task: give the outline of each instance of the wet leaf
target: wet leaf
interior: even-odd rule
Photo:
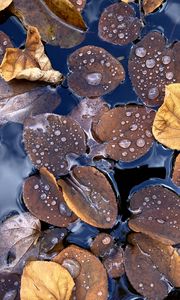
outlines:
[[[164,0],[143,0],[143,9],[145,13],[145,15],[146,15],[152,12],[156,9],[162,4]]]
[[[149,33],[139,42],[133,47],[130,53],[128,65],[130,77],[136,93],[140,97],[143,102],[149,106],[161,105],[163,101],[164,97],[165,86],[176,81],[178,77],[177,75],[179,71],[180,65],[180,60],[175,62],[175,56],[178,54],[174,47],[170,47],[166,46],[165,37],[158,32],[153,31]]]
[[[43,1],[39,0],[23,1],[25,0],[13,0],[13,4],[10,7],[11,12],[17,16],[21,21],[26,28],[30,25],[37,27],[43,40],[48,43],[54,45],[59,45],[60,47],[67,48],[73,47],[81,43],[85,36],[82,32],[72,28],[67,24],[66,24],[53,13]],[[31,14],[29,13],[31,10]]]
[[[37,217],[41,220],[50,224],[61,227],[66,227],[73,221],[77,218],[67,206],[63,198],[62,193],[57,185],[55,177],[44,167],[41,167],[39,175],[35,175],[30,177],[25,181],[23,189],[23,196],[25,204],[28,209],[33,215]]]
[[[120,62],[104,49],[94,46],[87,45],[77,50],[70,55],[68,60],[69,66],[71,72],[68,78],[68,82],[69,88],[73,90],[77,95],[85,97],[93,98],[98,97],[105,94],[110,92],[116,88],[125,78],[125,74],[124,69]]]
[[[117,278],[123,275],[125,271],[124,270],[124,250],[120,247],[117,249],[113,249],[115,250],[111,252],[113,253],[110,253],[109,257],[108,257],[103,260],[103,264],[106,269],[109,276],[109,277],[113,278]]]
[[[0,11],[4,10],[6,8],[11,4],[13,0],[2,0],[0,3]]]
[[[0,276],[0,295],[2,300],[20,300],[19,290],[20,286],[20,276],[16,274],[10,273],[1,273]]]
[[[178,154],[178,156],[176,158],[174,165],[173,171],[173,175],[172,179],[174,183],[178,186],[180,186],[180,154]]]
[[[84,31],[86,30],[86,26],[82,17],[78,10],[76,8],[70,0],[45,0],[46,5],[48,6],[51,11],[66,23],[74,27]]]
[[[70,0],[77,9],[78,11],[82,11],[86,4],[86,0]]]
[[[18,79],[26,79],[32,81],[39,80],[49,82],[54,84],[58,84],[62,82],[63,78],[62,74],[58,71],[53,70],[49,59],[44,52],[44,47],[41,41],[41,38],[38,32],[37,28],[30,26],[28,29],[25,50],[18,49],[14,48],[7,48],[6,52],[0,67],[0,75],[6,80],[4,81],[9,81],[15,78]]]
[[[67,270],[58,264],[54,262],[40,261],[34,261],[28,263],[24,268],[21,280],[21,291],[20,289],[21,300],[42,300],[40,299],[47,300],[51,299],[54,300],[69,300],[71,296],[72,290],[74,286],[74,282],[71,276]]]
[[[178,83],[176,84],[171,84],[167,86],[166,87],[166,93],[165,95],[164,102],[156,114],[153,125],[153,134],[156,139],[157,140],[168,148],[180,150],[180,108],[179,104],[180,94],[180,84]]]
[[[129,105],[127,106],[114,108],[105,113],[99,118],[99,122],[93,126],[93,130],[94,136],[96,140],[104,144],[104,149],[101,154],[106,157],[109,157],[115,160],[131,161],[140,157],[148,151],[152,145],[153,141],[152,133],[151,132],[151,128],[155,113],[151,110],[147,110],[145,107],[139,106],[133,106]]]
[[[161,186],[153,186],[147,187],[133,194],[130,200],[130,207],[135,213],[129,221],[129,225],[132,230],[136,232],[141,232],[146,234],[153,238],[159,239],[157,240],[168,245],[178,244],[180,240],[180,221],[179,217],[180,211],[180,197],[173,192]]]
[[[128,4],[118,2],[107,7],[102,14],[100,18],[98,29],[98,31],[99,37],[106,41],[116,45],[125,45],[137,39],[140,33],[141,26],[141,22],[140,21],[136,16],[136,14],[133,8]]]
[[[0,254],[1,252],[0,261],[0,272],[4,271],[9,272],[17,265],[19,261],[26,252],[37,240],[40,234],[40,223],[38,219],[33,216],[29,213],[22,213],[24,214],[14,216],[9,218],[1,224],[0,229],[0,237],[1,235],[0,244]]]
[[[112,237],[112,236],[106,233],[101,233],[96,236],[96,237],[92,242],[90,246],[91,252],[95,255],[101,257],[103,257],[108,256],[108,255],[112,250],[114,246],[114,241]]]
[[[72,120],[71,118],[53,114],[42,114],[37,116],[26,119],[24,126],[24,138],[25,148],[30,158],[37,169],[39,169],[44,166],[52,173],[57,177],[61,175],[67,174],[69,170],[70,156],[73,154],[79,156],[86,152],[85,135],[79,124]]]
[[[100,260],[88,251],[73,245],[68,247],[59,253],[59,255],[54,258],[54,261],[60,264],[69,271],[71,275],[74,279],[76,288],[73,292],[72,297],[79,300],[107,300],[108,296],[108,284],[106,272]]]
[[[117,216],[117,207],[116,198],[113,190],[105,175],[93,167],[87,166],[81,167],[76,167],[71,171],[70,175],[63,179],[58,180],[58,184],[61,186],[63,194],[64,199],[71,210],[81,219],[85,222],[91,225],[101,228],[112,228],[116,220]]]

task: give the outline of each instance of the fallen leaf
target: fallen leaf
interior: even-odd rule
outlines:
[[[153,129],[152,127],[153,134],[156,140],[164,145],[169,148],[172,149],[180,150],[180,104],[179,106],[180,100],[180,83],[176,83],[178,84],[171,84],[167,86],[166,87],[166,92],[164,100],[164,102],[157,112],[153,123]]]
[[[4,0],[0,2],[0,11],[4,10],[6,8],[11,4],[13,0]]]
[[[74,282],[71,276],[67,270],[58,264],[54,262],[40,261],[32,261],[27,264],[24,269],[21,280],[21,288],[20,292],[21,300],[42,300],[40,299],[47,300],[69,300],[71,296],[72,290],[74,286]]]
[[[143,0],[143,9],[145,13],[145,15],[149,15],[147,14],[151,13],[156,9],[162,4],[164,0]]]
[[[40,0],[33,0],[29,1],[19,0],[13,0],[13,4],[9,8],[12,13],[18,17],[27,29],[28,25],[35,26],[39,31],[43,41],[53,45],[59,45],[60,47],[67,48],[73,47],[81,43],[86,35],[78,30],[72,28],[67,24],[66,24],[53,13],[45,3],[44,1]]]
[[[106,272],[100,260],[88,251],[73,245],[66,248],[57,255],[53,260],[61,265],[69,271],[75,282],[75,289],[72,295],[72,300],[74,296],[74,298],[80,300],[107,300],[108,296],[108,282]]]
[[[12,273],[0,273],[0,295],[2,300],[20,300],[19,290],[20,288],[20,276],[16,274]]]
[[[2,62],[0,66],[0,74],[7,82],[15,78],[18,79],[26,79],[32,81],[39,80],[49,82],[55,84],[59,84],[63,79],[62,74],[58,71],[53,70],[49,59],[44,52],[44,47],[41,41],[41,38],[38,32],[37,28],[30,26],[28,29],[25,50],[18,49],[14,48],[7,48],[5,55]]]
[[[132,195],[130,199],[130,208],[134,214],[130,219],[128,224],[131,229],[136,232],[141,232],[146,234],[155,239],[157,239],[161,242],[170,245],[178,244],[180,241],[180,217],[179,219],[180,211],[180,199],[178,195],[164,187],[156,185],[157,186],[153,186],[147,187],[139,191]]]
[[[173,171],[173,174],[172,179],[174,183],[178,186],[180,186],[180,155],[179,153],[175,160]]]
[[[39,175],[34,175],[26,179],[23,188],[23,196],[24,202],[29,211],[35,216],[41,220],[52,225],[60,227],[66,227],[72,222],[77,219],[77,218],[67,206],[63,198],[63,195],[58,186],[55,178],[45,167],[41,167]]]
[[[23,136],[24,140],[25,148],[31,160],[37,169],[39,169],[44,166],[52,173],[57,177],[61,175],[67,174],[69,170],[69,165],[71,162],[70,156],[73,155],[80,156],[86,152],[86,146],[85,135],[79,124],[69,117],[62,116],[54,114],[42,114],[26,119],[24,125],[24,129]]]
[[[117,216],[117,204],[115,195],[113,190],[110,184],[104,174],[94,167],[86,166],[80,167],[75,167],[66,178],[58,180],[58,183],[62,189],[63,196],[68,206],[80,219],[89,224],[101,228],[112,228],[115,223]]]
[[[0,261],[0,272],[5,272],[3,271],[10,272],[15,267],[26,252],[37,240],[40,234],[40,223],[38,219],[33,216],[29,213],[22,213],[24,214],[14,216],[9,218],[0,225],[0,237],[1,235],[0,244],[0,254],[1,252]]]
[[[114,241],[111,235],[110,235],[106,233],[101,233],[96,236],[96,237],[92,242],[90,246],[91,251],[95,256],[104,257],[108,256],[110,252],[111,252],[114,247]]]

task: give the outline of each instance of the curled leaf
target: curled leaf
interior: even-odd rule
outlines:
[[[146,15],[152,12],[156,9],[162,4],[164,0],[143,0],[143,9],[145,13],[145,15]]]
[[[31,26],[28,28],[26,44],[25,50],[18,49],[12,48],[7,48],[6,52],[0,67],[0,73],[3,78],[7,81],[9,81],[15,78],[18,79],[26,79],[32,81],[40,80],[52,83],[57,84],[61,82],[63,78],[62,74],[58,71],[53,70],[49,59],[44,52],[44,47],[41,41],[41,38],[38,32],[37,28]]]
[[[63,194],[64,199],[71,210],[80,218],[87,223],[94,226],[102,228],[112,228],[116,220],[117,216],[117,207],[116,198],[113,190],[110,184],[106,178],[104,174],[97,170],[96,168],[87,166],[81,167],[75,167],[70,174],[70,175],[63,179],[58,180],[58,184],[61,186]]]
[[[21,300],[42,300],[40,299],[47,300],[51,299],[54,300],[69,300],[71,296],[72,290],[74,286],[74,282],[71,276],[67,270],[58,264],[54,262],[40,261],[32,261],[27,264],[24,269],[21,280],[21,288],[20,292]]]
[[[6,8],[11,4],[13,0],[4,0],[0,2],[0,11],[4,10]]]
[[[180,108],[179,104],[180,94],[180,83],[175,83],[177,84],[171,84],[167,86],[166,87],[166,92],[164,100],[164,102],[157,112],[153,123],[153,134],[156,139],[157,140],[164,145],[172,149],[180,150]]]
[[[6,300],[20,300],[19,290],[20,288],[20,276],[16,274],[12,273],[1,273],[0,276],[0,293],[1,299]]]
[[[69,271],[71,275],[74,279],[76,288],[73,292],[72,297],[79,300],[107,300],[108,296],[108,284],[106,272],[100,260],[88,251],[73,245],[68,247],[62,251],[53,259],[55,262],[60,264]]]
[[[178,154],[178,156],[176,158],[174,165],[173,171],[173,175],[172,179],[174,183],[178,186],[180,186],[180,154]]]

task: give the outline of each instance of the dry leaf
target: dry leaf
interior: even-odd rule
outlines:
[[[180,154],[177,155],[179,156],[177,156],[174,164],[173,173],[172,179],[175,184],[180,187]]]
[[[0,261],[0,272],[4,271],[9,272],[16,266],[22,257],[26,252],[37,240],[40,234],[40,221],[29,213],[24,213],[20,215],[16,215],[8,219],[0,225],[0,254],[1,252]]]
[[[143,7],[145,14],[146,15],[152,12],[162,4],[164,0],[143,0]]]
[[[11,4],[13,0],[1,0],[0,3],[0,11],[4,10],[6,8]]]
[[[58,264],[54,262],[40,261],[32,261],[27,264],[24,269],[21,280],[21,288],[20,292],[21,300],[69,300],[71,296],[72,290],[74,286],[74,282],[71,276],[67,270]]]
[[[164,145],[169,148],[172,149],[180,150],[180,83],[174,83],[176,84],[171,84],[167,86],[166,87],[166,91],[163,105],[160,107],[156,114],[153,125],[153,133],[156,140]]]
[[[28,29],[25,50],[18,49],[14,48],[7,48],[5,55],[0,67],[0,72],[1,76],[6,80],[4,81],[9,81],[15,78],[18,79],[26,79],[32,81],[39,80],[49,82],[54,84],[58,84],[62,82],[63,78],[62,74],[58,71],[53,70],[49,59],[44,52],[44,47],[41,41],[41,38],[38,32],[37,28],[30,26]]]

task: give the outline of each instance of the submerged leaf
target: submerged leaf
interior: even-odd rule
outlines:
[[[20,289],[21,300],[42,300],[40,299],[47,300],[69,300],[71,296],[72,290],[74,286],[74,282],[71,276],[67,270],[58,264],[54,262],[40,261],[34,261],[28,263],[24,268],[21,280],[21,291]]]
[[[175,184],[180,187],[180,154],[178,154],[178,156],[176,158],[174,165],[173,171],[173,175],[172,179]]]
[[[59,253],[53,260],[61,265],[69,271],[75,282],[75,289],[72,295],[72,299],[85,300],[107,300],[108,296],[108,282],[106,272],[100,260],[88,251],[73,245],[68,247]]]
[[[0,296],[2,300],[20,300],[20,296],[19,292],[20,288],[20,276],[16,274],[12,273],[0,273]]]
[[[180,83],[175,83],[177,84],[171,84],[167,86],[166,87],[166,92],[164,100],[164,102],[160,108],[158,110],[155,117],[153,125],[153,134],[156,139],[161,143],[167,147],[171,149],[173,149],[180,150]]]
[[[162,4],[164,0],[143,0],[143,9],[145,13],[145,15],[146,15],[152,12],[156,9]]]
[[[14,48],[7,48],[5,55],[0,67],[0,73],[3,78],[7,81],[9,81],[15,78],[18,79],[26,79],[32,81],[39,80],[49,82],[55,84],[59,84],[63,79],[62,74],[58,71],[53,70],[49,59],[44,52],[44,47],[41,41],[41,38],[36,27],[29,27],[27,33],[27,37],[25,50],[18,49]]]
[[[11,4],[13,0],[1,0],[0,3],[0,11],[4,10],[6,8]]]
[[[0,237],[1,235],[0,244],[0,272],[4,271],[9,272],[17,265],[19,261],[29,248],[36,242],[39,237],[40,233],[40,221],[29,213],[22,213],[24,214],[14,216],[9,218],[1,224],[0,229]]]

